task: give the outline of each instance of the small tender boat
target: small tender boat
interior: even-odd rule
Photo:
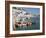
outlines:
[[[15,26],[17,27],[21,26],[19,27],[24,26],[31,26],[33,24],[30,22],[17,22],[16,21]]]

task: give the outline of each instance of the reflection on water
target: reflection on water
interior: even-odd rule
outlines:
[[[40,16],[31,18],[32,20],[32,25],[30,26],[31,25],[25,26],[20,26],[16,27],[16,30],[39,30],[40,28],[40,17],[38,17]]]

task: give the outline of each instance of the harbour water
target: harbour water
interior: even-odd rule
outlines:
[[[30,25],[26,26],[16,27],[16,30],[39,30],[40,28],[40,16],[36,16],[38,17],[33,17],[31,18],[32,22],[32,23],[31,27]]]

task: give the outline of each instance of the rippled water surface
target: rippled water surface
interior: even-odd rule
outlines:
[[[40,17],[38,17],[40,16],[31,18],[32,20],[32,25],[30,26],[31,25],[27,26],[16,27],[16,30],[39,30],[40,28]]]

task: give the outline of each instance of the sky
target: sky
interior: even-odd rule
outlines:
[[[29,13],[36,14],[40,14],[40,8],[24,8],[25,11]]]
[[[32,8],[20,7],[15,7],[18,8],[23,8],[25,12],[26,11],[28,13],[36,14],[40,14],[40,8]]]

